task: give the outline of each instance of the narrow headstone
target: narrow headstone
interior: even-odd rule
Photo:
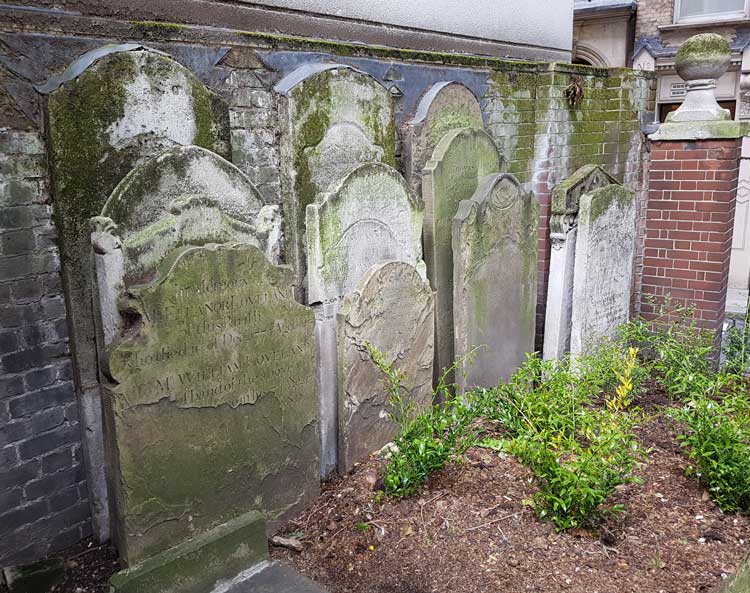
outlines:
[[[484,178],[473,196],[461,202],[453,223],[453,236],[455,352],[456,357],[464,357],[474,346],[478,348],[473,364],[466,364],[455,381],[464,390],[479,387],[491,388],[496,386],[501,378],[508,378],[523,361],[526,353],[533,351],[534,342],[537,281],[537,246],[538,206],[532,194],[525,194],[514,176],[506,174],[494,174]]]
[[[471,198],[485,176],[499,172],[501,160],[494,142],[483,129],[463,128],[449,132],[440,140],[422,173],[422,196],[425,203],[424,246],[428,277],[436,293],[436,343],[435,378],[452,365],[454,358],[453,303],[453,269],[452,222],[461,201]]]
[[[337,182],[352,170],[363,163],[380,162],[395,166],[395,147],[396,139],[392,99],[386,88],[369,75],[346,65],[331,63],[314,63],[301,65],[274,86],[279,98],[281,134],[281,175],[287,239],[287,260],[294,266],[301,289],[306,265],[304,244],[306,206],[314,202],[317,193],[328,191],[331,184]]]
[[[383,353],[387,363],[395,362],[395,368],[407,377],[407,389],[401,393],[403,407],[415,413],[429,407],[432,399],[432,369],[434,353],[434,298],[429,284],[414,267],[403,262],[390,261],[373,267],[365,274],[356,290],[345,297],[338,317],[339,379],[339,407],[338,411],[339,447],[338,465],[340,474],[348,472],[356,462],[364,459],[369,454],[381,448],[395,436],[398,428],[389,414],[401,412],[401,407],[389,400],[384,388],[384,375],[371,360],[367,350],[368,343]]]
[[[393,168],[381,163],[361,165],[331,187],[329,192],[319,194],[313,204],[308,205],[306,215],[307,297],[316,314],[316,330],[321,360],[319,370],[322,450],[321,473],[326,476],[336,469],[338,390],[337,367],[338,354],[336,320],[343,297],[356,289],[360,281],[372,266],[390,260],[402,261],[415,268],[425,278],[425,265],[422,259],[421,237],[423,209],[399,173]]]
[[[581,355],[606,337],[614,337],[618,327],[629,320],[631,300],[635,250],[635,192],[614,184],[585,193],[580,200],[574,271],[570,350],[573,355]]]
[[[550,236],[552,245],[547,293],[543,354],[544,359],[560,359],[570,351],[571,328],[573,305],[573,290],[580,201],[582,196],[596,189],[618,184],[617,180],[606,172],[601,166],[591,164],[580,168],[572,175],[556,186],[552,195],[550,222]]]
[[[443,81],[431,86],[421,98],[414,115],[403,127],[403,160],[406,179],[419,196],[421,189],[421,177],[422,171],[438,143],[444,135],[455,129],[464,128],[483,128],[483,119],[480,103],[472,91],[459,82]]]

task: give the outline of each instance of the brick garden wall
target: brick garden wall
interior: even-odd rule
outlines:
[[[685,305],[695,304],[697,318],[703,327],[718,331],[723,323],[732,237],[735,200],[739,168],[740,140],[712,140],[692,142],[663,141],[652,143],[642,280],[641,311],[646,318],[654,318],[667,294],[675,301]]]
[[[52,225],[45,164],[45,148],[39,133],[23,123],[20,117],[15,121],[22,129],[0,128],[0,567],[31,560],[70,545],[90,534],[90,511],[81,454],[80,428],[67,338],[68,333],[54,229]]]

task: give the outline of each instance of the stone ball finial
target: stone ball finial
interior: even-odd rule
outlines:
[[[681,78],[686,81],[712,79],[718,79],[727,71],[731,60],[731,48],[729,42],[721,36],[715,33],[705,33],[691,36],[680,46],[675,59],[675,68]]]
[[[693,36],[686,40],[678,50],[675,61],[675,68],[687,85],[685,100],[677,110],[667,116],[667,122],[688,122],[730,120],[730,112],[720,107],[715,98],[716,79],[720,78],[728,69],[731,59],[731,48],[727,40],[715,33],[705,33]]]

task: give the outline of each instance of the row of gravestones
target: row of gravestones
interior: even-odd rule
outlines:
[[[179,101],[210,96],[189,73],[161,54],[129,46],[89,60],[90,73],[76,71],[49,97],[53,168],[61,180],[59,149],[74,141],[61,115],[84,102],[77,90],[89,75],[101,86],[104,75],[128,77],[117,118],[98,131],[91,167],[136,151],[130,170],[113,188],[91,187],[109,194],[89,222],[96,282],[95,303],[105,429],[108,438],[109,487],[115,510],[114,532],[123,558],[131,566],[191,541],[222,541],[257,521],[256,510],[275,520],[294,512],[318,493],[320,473],[343,472],[394,437],[381,375],[367,353],[371,344],[408,377],[411,401],[417,410],[431,404],[433,382],[454,360],[483,345],[474,363],[455,375],[459,389],[494,386],[513,371],[533,347],[536,308],[538,208],[513,176],[501,173],[502,159],[483,125],[479,101],[460,83],[439,83],[430,88],[403,132],[406,179],[395,168],[396,138],[392,100],[388,91],[370,76],[346,65],[321,63],[302,66],[276,84],[281,123],[282,207],[266,204],[247,177],[219,154],[220,132],[206,149],[196,146],[206,124]],[[589,303],[559,335],[574,345],[608,329],[610,310],[617,312],[629,277],[610,272],[607,263],[626,256],[621,245],[633,241],[623,217],[632,211],[632,197],[600,169],[583,172],[574,211],[566,212],[568,249],[564,269],[575,266],[574,280],[564,276],[557,285],[564,299]],[[85,295],[85,257],[69,258],[84,232],[69,220],[82,212],[74,197],[61,205],[67,274],[78,269],[68,288]],[[589,310],[604,294],[607,311],[594,320]],[[211,576],[233,569],[228,564],[209,559]],[[164,112],[164,100],[174,102],[174,115]],[[606,204],[590,189],[601,185]]]

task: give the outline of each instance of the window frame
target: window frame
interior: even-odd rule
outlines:
[[[750,0],[744,0],[744,8],[733,12],[716,13],[703,15],[684,17],[680,16],[682,0],[675,0],[674,4],[673,23],[678,24],[708,23],[746,19],[750,14]]]

